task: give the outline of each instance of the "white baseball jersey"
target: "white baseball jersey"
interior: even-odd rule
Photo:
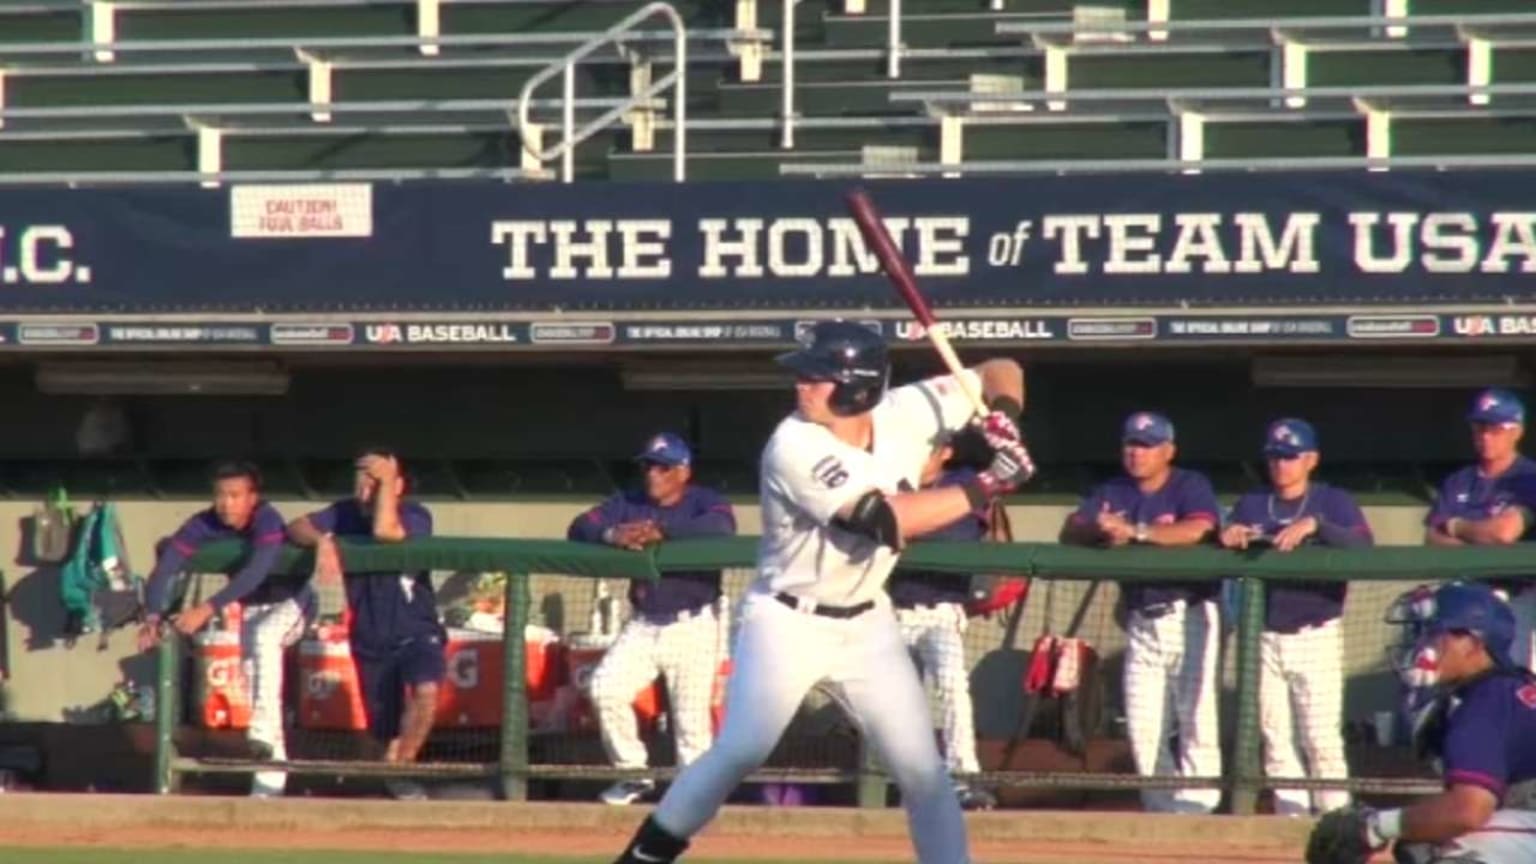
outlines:
[[[781,422],[765,447],[761,465],[762,532],[758,558],[758,586],[773,592],[785,592],[832,606],[849,606],[877,599],[899,556],[895,550],[830,524],[839,511],[873,489],[889,494],[917,489],[921,468],[948,432],[962,427],[975,412],[954,376],[943,376],[890,390],[872,411],[873,441],[868,451],[843,442],[825,427],[792,415]],[[961,372],[980,393],[979,376],[970,369]]]

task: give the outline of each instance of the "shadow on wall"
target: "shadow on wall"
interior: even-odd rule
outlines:
[[[7,594],[8,617],[26,628],[25,644],[28,651],[38,651],[50,649],[64,640],[66,617],[61,598],[61,565],[41,563],[33,558],[35,519],[29,516],[17,520],[20,539],[16,564],[21,569],[31,568],[12,584]]]
[[[61,598],[61,564],[42,562],[34,557],[35,517],[28,516],[18,520],[17,530],[21,536],[15,565],[26,572],[9,585],[5,597],[6,612],[2,626],[9,628],[11,620],[25,628],[24,644],[27,651],[36,652],[67,647],[66,614]],[[156,659],[153,652],[137,652],[118,658],[119,680],[141,687],[153,687],[156,673]],[[103,723],[105,697],[101,703],[63,710],[62,720],[73,723]],[[109,649],[98,634],[88,634],[86,638],[78,640],[72,650],[89,652],[92,656]],[[9,672],[11,665],[8,657],[0,653],[0,667]],[[9,642],[8,637],[0,642],[0,652],[7,649]],[[130,622],[122,629],[131,630],[136,626]],[[3,629],[0,636],[7,636]]]

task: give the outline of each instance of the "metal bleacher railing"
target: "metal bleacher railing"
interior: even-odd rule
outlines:
[[[1291,553],[1225,551],[1212,547],[1181,549],[1089,549],[1048,544],[976,544],[936,542],[915,545],[905,552],[903,565],[956,573],[1011,573],[1044,580],[1141,583],[1231,580],[1236,587],[1231,613],[1235,632],[1235,734],[1223,777],[1155,778],[1101,771],[1040,772],[1001,770],[984,772],[983,781],[1017,788],[1126,790],[1139,788],[1216,787],[1226,791],[1232,812],[1252,813],[1260,790],[1273,787],[1344,788],[1375,794],[1414,794],[1436,788],[1428,774],[1355,764],[1349,779],[1323,780],[1265,777],[1261,765],[1258,705],[1260,637],[1264,629],[1266,587],[1288,581],[1375,581],[1509,578],[1533,569],[1532,546],[1461,548],[1383,547],[1359,550],[1302,549]],[[751,567],[756,537],[673,542],[641,553],[548,540],[439,538],[389,545],[343,543],[349,568],[359,571],[445,570],[506,572],[502,709],[493,760],[407,765],[337,760],[272,762],[187,756],[178,752],[181,680],[176,640],[164,640],[160,652],[155,788],[163,794],[175,789],[180,776],[191,773],[246,773],[278,767],[297,774],[497,778],[502,798],[525,798],[530,778],[606,779],[635,774],[590,764],[536,764],[532,762],[524,635],[530,618],[532,574],[568,574],[587,578],[652,579],[661,571]],[[838,769],[823,765],[762,771],[750,780],[856,784],[862,806],[884,806],[887,781],[859,741],[858,767]],[[228,572],[239,564],[242,551],[237,543],[205,548],[187,567],[195,572]],[[308,573],[313,559],[291,549],[280,566],[296,573]],[[646,771],[649,776],[670,777],[672,768]]]
[[[439,0],[130,0],[123,2],[38,2],[0,8],[0,20],[30,12],[71,11],[81,14],[82,41],[0,41],[0,142],[99,141],[186,137],[196,141],[196,171],[0,172],[0,182],[36,184],[95,182],[205,182],[317,178],[411,179],[421,177],[548,178],[544,164],[577,144],[542,147],[545,124],[533,111],[557,113],[563,123],[597,114],[601,125],[621,118],[629,125],[637,149],[649,149],[656,115],[669,103],[652,95],[665,88],[643,84],[653,60],[672,60],[679,67],[664,80],[676,79],[676,125],[683,126],[683,77],[689,41],[700,43],[697,59],[718,64],[740,57],[745,64],[771,33],[723,28],[686,28],[670,5],[653,4],[641,12],[670,14],[670,29],[654,33],[633,27],[647,15],[631,16],[607,31],[443,34]],[[461,135],[474,132],[511,133],[519,140],[520,164],[489,168],[448,167],[314,171],[224,171],[225,138]],[[338,72],[367,70],[536,69],[535,81],[570,68],[570,57],[628,68],[632,85],[629,95],[575,98],[572,87],[556,99],[452,99],[343,99],[336,96],[333,80]],[[308,97],[303,102],[137,102],[130,104],[65,104],[19,107],[7,104],[7,87],[20,80],[95,77],[236,75],[262,72],[303,73]],[[116,24],[118,13],[151,10],[174,12],[350,8],[380,6],[414,9],[416,35],[313,35],[155,39],[122,38]],[[528,5],[535,0],[445,0],[458,5]]]
[[[1526,153],[1393,154],[1393,120],[1495,120],[1536,117],[1536,86],[1524,83],[1492,84],[1493,49],[1523,50],[1535,46],[1536,13],[1400,16],[1283,17],[1129,22],[1089,29],[1071,21],[998,21],[996,33],[1024,37],[1043,64],[1044,76],[1040,90],[893,90],[888,97],[893,104],[917,104],[940,122],[939,160],[902,166],[910,175],[982,173],[1052,173],[1066,171],[1183,171],[1245,169],[1444,167],[1454,164],[1511,166],[1532,164]],[[1166,123],[1167,158],[968,161],[964,154],[964,129],[979,126],[1027,127]],[[1069,86],[1070,59],[1075,56],[1132,57],[1222,54],[1247,51],[1267,53],[1271,64],[1270,87],[1096,88],[1074,89]],[[1204,128],[1211,123],[1284,123],[1357,120],[1364,125],[1365,152],[1361,157],[1206,158]],[[1428,49],[1465,51],[1464,84],[1378,84],[1347,86],[1308,86],[1308,59],[1314,53],[1336,51],[1420,51]],[[805,162],[780,166],[783,174],[834,176],[864,173],[864,165]]]
[[[1373,15],[1178,18],[1166,0],[1147,3],[1145,21],[1066,1],[1056,10],[1004,12],[998,2],[967,12],[934,12],[909,0],[890,0],[883,15],[868,14],[862,0],[843,0],[842,9],[799,35],[794,0],[781,0],[776,31],[758,28],[760,0],[736,0],[732,27],[680,29],[684,20],[670,5],[668,27],[646,32],[640,17],[622,18],[636,6],[618,0],[594,0],[582,19],[589,29],[555,32],[534,17],[488,32],[445,32],[455,20],[451,7],[528,8],[547,0],[38,0],[0,7],[0,22],[28,12],[78,16],[79,40],[9,41],[0,34],[0,143],[188,139],[197,146],[195,171],[0,171],[0,183],[286,179],[306,171],[226,171],[225,141],[260,138],[508,136],[505,163],[478,167],[415,164],[396,170],[369,166],[315,171],[313,177],[542,179],[575,175],[572,152],[597,132],[617,126],[628,133],[629,151],[610,154],[610,165],[628,159],[661,167],[653,151],[669,145],[673,179],[685,177],[688,165],[741,155],[789,174],[1223,170],[1227,168],[1389,168],[1530,163],[1520,146],[1444,145],[1446,153],[1393,148],[1393,123],[1493,123],[1536,115],[1524,73],[1495,81],[1495,57],[1536,49],[1536,12],[1412,15],[1402,0],[1380,0]],[[304,101],[66,100],[7,106],[7,91],[24,81],[119,76],[303,75]],[[522,99],[361,99],[336,84],[344,74],[485,69],[489,73],[525,70],[538,80],[561,76],[571,94],[535,101],[524,74]],[[379,35],[378,29],[320,26],[285,36],[269,19],[250,38],[159,38],[132,16],[188,13],[268,14],[275,10],[368,10],[399,12],[389,25],[401,35]],[[1169,88],[1093,84],[1091,63],[1236,57],[1269,63],[1268,87],[1230,86],[1222,76]],[[1207,146],[1206,129],[1217,124],[1364,124],[1364,152],[1224,152]],[[1090,152],[1028,158],[1031,133],[1056,128],[1166,127],[1166,157],[1156,159],[1145,149],[1106,159]],[[1341,84],[1318,72],[1319,57],[1443,55],[1465,70],[1451,84],[1440,71],[1434,84],[1363,74],[1361,83]],[[724,153],[695,137],[693,153],[680,156],[690,132],[742,136],[746,142],[776,134],[777,149]],[[925,158],[928,144],[862,160],[849,140],[864,137],[866,151],[889,149],[891,134],[937,142],[937,154]],[[802,111],[801,99],[851,92],[871,106]],[[609,81],[607,93],[577,93],[576,58]],[[854,40],[853,48],[811,31],[879,28],[879,40]],[[868,79],[861,71],[846,80],[812,73],[877,61],[884,74]],[[771,94],[775,107],[713,111],[727,96],[753,99]],[[734,80],[687,84],[690,74],[735,68]],[[957,63],[988,65],[1001,74],[969,75]],[[589,28],[594,16],[611,10],[617,26]],[[1017,147],[991,133],[1018,128]],[[908,67],[949,70],[935,81]],[[552,147],[542,139],[552,125],[564,134]],[[671,64],[666,75],[651,73],[654,64]],[[949,38],[946,26],[972,35]]]

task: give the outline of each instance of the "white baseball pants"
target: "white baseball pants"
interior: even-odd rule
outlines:
[[[1341,726],[1343,706],[1342,631],[1338,618],[1325,623],[1293,634],[1266,632],[1261,635],[1260,718],[1265,754],[1265,775],[1272,778],[1344,779],[1349,775]],[[1350,794],[1345,790],[1274,789],[1276,815],[1302,815],[1325,812],[1350,804]]]
[[[1180,599],[1164,616],[1153,618],[1133,611],[1129,617],[1123,682],[1129,737],[1140,776],[1219,777],[1223,771],[1218,718],[1219,686],[1217,667],[1220,627],[1217,603],[1213,600],[1190,604]],[[1150,812],[1210,813],[1219,803],[1221,792],[1215,788],[1174,790],[1154,789],[1142,791],[1143,807]],[[1180,743],[1176,752],[1170,742],[1175,733]]]
[[[895,609],[904,643],[915,656],[925,682],[937,699],[947,768],[954,776],[979,773],[969,674],[965,656],[963,638],[968,622],[963,605],[959,603],[943,603],[934,605]]]
[[[315,610],[315,596],[307,587],[294,597],[277,603],[242,606],[241,637],[242,667],[250,692],[251,716],[247,738],[271,747],[273,760],[287,760],[284,730],[283,683],[286,649],[301,638]],[[286,771],[260,771],[253,776],[252,795],[281,795],[286,785]]]
[[[1536,860],[1536,812],[1519,810],[1501,810],[1496,812],[1484,826],[1448,843],[1437,845],[1419,843],[1400,845],[1396,851],[1398,861],[1411,861],[1415,864],[1526,864]]]
[[[626,623],[595,669],[588,689],[598,713],[602,742],[613,766],[637,770],[647,766],[649,756],[640,735],[633,704],[637,694],[660,674],[666,680],[679,765],[689,765],[710,748],[713,739],[710,713],[714,681],[721,661],[718,649],[720,623],[712,605],[670,624],[657,625],[636,617]]]
[[[676,837],[690,838],[711,820],[732,790],[749,774],[765,762],[811,688],[823,680],[836,684],[900,790],[919,864],[968,864],[969,855],[963,814],[935,742],[926,698],[887,598],[881,598],[873,609],[849,620],[828,618],[785,606],[772,595],[755,589],[744,599],[741,626],[733,654],[734,670],[727,688],[724,725],[713,748],[679,775],[652,816],[658,825]]]

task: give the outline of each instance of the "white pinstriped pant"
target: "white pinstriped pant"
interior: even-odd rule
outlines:
[[[307,586],[291,599],[271,604],[254,604],[243,606],[241,632],[242,669],[250,691],[251,717],[247,733],[248,740],[269,745],[275,760],[286,761],[283,703],[283,675],[286,649],[300,639],[315,608],[315,596]],[[280,771],[262,771],[253,775],[252,794],[280,795],[285,789],[287,774]]]
[[[602,658],[589,683],[589,691],[599,717],[601,737],[608,757],[616,768],[637,769],[647,767],[647,750],[640,736],[633,706],[636,695],[659,675],[665,676],[679,766],[693,763],[712,743],[711,705],[714,682],[721,659],[719,655],[719,619],[711,605],[685,619],[666,625],[652,624],[637,616],[628,621]]]
[[[1410,861],[1416,864],[1526,864],[1536,860],[1536,812],[1520,810],[1500,810],[1495,812],[1484,826],[1447,843],[1436,845],[1423,843],[1399,844],[1395,852],[1397,861]]]
[[[1343,706],[1342,630],[1337,618],[1296,633],[1265,632],[1261,635],[1259,708],[1267,778],[1343,779],[1349,776],[1341,727]],[[1313,812],[1321,813],[1348,805],[1351,796],[1345,790],[1274,789],[1276,815],[1303,815]]]
[[[1219,777],[1223,771],[1218,714],[1219,691],[1216,671],[1220,629],[1217,603],[1213,600],[1190,604],[1180,599],[1166,615],[1153,619],[1133,611],[1129,617],[1123,682],[1128,730],[1138,773],[1143,776],[1186,776]],[[1221,800],[1219,788],[1175,790],[1153,789],[1142,791],[1143,808],[1150,812],[1210,813]],[[1176,731],[1180,745],[1176,753],[1169,742]]]
[[[964,650],[963,636],[968,624],[963,603],[941,603],[934,605],[895,609],[903,640],[916,657],[919,669],[937,699],[947,768],[954,776],[979,773],[969,675]]]

